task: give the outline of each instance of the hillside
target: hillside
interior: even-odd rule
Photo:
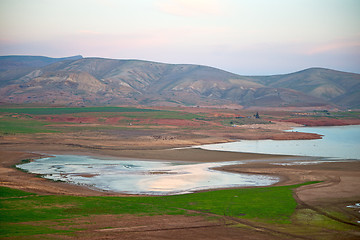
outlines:
[[[266,85],[270,87],[281,87],[296,90],[312,96],[324,99],[338,105],[342,106],[355,107],[360,108],[360,75],[356,74],[337,71],[329,69],[317,68],[312,68],[290,74],[270,76],[261,77],[257,77],[258,82]]]
[[[70,60],[75,60],[83,58],[80,55],[71,57],[59,58],[53,58],[41,56],[30,56],[14,55],[9,56],[0,56],[0,86],[3,86],[9,83],[7,81],[16,79],[25,75],[36,69],[56,62]]]
[[[137,104],[159,106],[173,106],[182,105],[193,106],[236,105],[240,107],[322,107],[338,105],[342,107],[359,107],[360,75],[325,69],[309,69],[291,74],[271,76],[242,76],[211,67],[195,65],[179,64],[168,64],[136,60],[121,60],[97,58],[84,58],[77,56],[72,58],[60,59],[53,61],[47,61],[39,58],[32,61],[23,62],[15,59],[12,64],[2,65],[0,75],[0,102],[9,103],[36,103],[78,105],[130,105]],[[0,57],[0,62],[4,57]]]

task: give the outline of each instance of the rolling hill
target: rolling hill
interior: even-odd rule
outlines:
[[[360,107],[360,75],[358,74],[342,72],[328,69],[318,68],[312,68],[290,74],[270,76],[261,77],[257,77],[258,82],[266,85],[270,87],[281,87],[296,90],[312,96],[317,97],[341,106],[354,107]]]
[[[186,64],[168,64],[137,60],[122,60],[98,58],[83,58],[79,56],[61,59],[54,59],[41,57],[23,58],[19,55],[18,59],[12,58],[0,57],[0,102],[7,103],[29,103],[79,105],[135,105],[176,106],[180,105],[193,106],[199,106],[234,105],[246,107],[320,107],[339,106],[345,108],[359,108],[360,75],[319,68],[313,68],[290,74],[269,76],[242,76],[211,67]]]
[[[37,69],[50,64],[61,61],[82,59],[81,55],[71,57],[59,58],[53,58],[41,56],[21,56],[13,55],[11,56],[0,56],[0,87],[6,85],[10,81],[18,78],[23,76]]]

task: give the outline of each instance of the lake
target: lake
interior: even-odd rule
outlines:
[[[235,187],[268,186],[280,181],[278,177],[261,175],[239,174],[213,170],[212,168],[228,165],[239,164],[258,160],[206,163],[192,163],[165,161],[142,161],[135,159],[126,159],[72,155],[57,155],[36,160],[33,162],[16,166],[32,173],[40,174],[49,179],[62,181],[101,190],[131,194],[168,195],[191,193],[200,190]],[[202,149],[228,151],[307,156],[313,157],[302,157],[287,159],[283,159],[278,163],[271,163],[284,165],[295,164],[310,164],[327,161],[341,161],[338,159],[360,159],[360,149],[359,145],[360,135],[360,126],[343,126],[341,127],[309,127],[297,128],[290,131],[298,131],[316,133],[324,135],[323,139],[311,140],[293,140],[281,141],[277,140],[241,141],[230,143],[203,145]],[[267,161],[265,158],[260,161]]]
[[[89,156],[67,155],[55,155],[55,156],[35,160],[34,162],[18,165],[17,167],[30,172],[43,175],[46,179],[58,180],[101,190],[132,194],[170,195],[190,193],[196,191],[210,189],[236,187],[263,186],[271,185],[279,181],[279,177],[244,174],[238,174],[213,170],[211,168],[243,162],[191,163],[156,161],[141,161],[134,159],[130,159],[102,158]]]
[[[305,127],[295,128],[289,131],[307,132],[310,133],[315,133],[323,135],[323,139],[309,140],[243,140],[236,142],[204,145],[200,147],[209,150],[258,153],[272,154],[305,156],[344,159],[355,159],[360,160],[360,125],[352,125],[350,126],[313,127]]]

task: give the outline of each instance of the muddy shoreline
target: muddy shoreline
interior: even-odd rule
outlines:
[[[103,195],[107,196],[111,195],[118,196],[129,196],[125,194],[88,189],[90,188],[67,183],[53,181],[38,177],[34,174],[26,173],[15,168],[14,165],[19,164],[25,159],[35,159],[50,156],[53,154],[76,155],[85,155],[111,157],[115,157],[120,159],[149,160],[160,161],[158,160],[191,162],[211,162],[238,161],[256,159],[273,159],[284,158],[284,156],[278,155],[257,154],[247,153],[237,153],[205,150],[201,149],[175,149],[153,150],[145,150],[141,151],[137,150],[111,151],[94,151],[88,152],[80,151],[74,152],[70,150],[44,151],[40,152],[34,151],[30,152],[16,151],[0,150],[0,185],[37,193],[42,194],[65,194],[83,196],[99,196]]]
[[[228,171],[238,173],[245,173],[278,176],[281,180],[273,186],[289,185],[301,183],[309,181],[322,181],[323,183],[307,186],[306,192],[299,187],[299,198],[304,201],[315,203],[327,203],[348,200],[360,199],[360,193],[356,190],[360,189],[360,177],[358,173],[360,169],[360,161],[338,162],[313,164],[309,165],[289,165],[283,166],[270,164],[274,162],[285,162],[295,156],[226,152],[205,150],[201,149],[192,148],[188,149],[142,150],[129,150],[119,151],[115,153],[111,151],[93,151],[85,153],[84,151],[73,152],[71,149],[59,151],[50,150],[45,152],[49,155],[54,154],[72,154],[102,156],[139,159],[146,160],[164,160],[196,162],[235,161],[256,160],[260,161],[234,165],[230,165],[218,168],[215,170]],[[37,193],[42,194],[62,194],[82,196],[130,196],[126,194],[94,190],[86,187],[65,183],[53,181],[37,177],[36,175],[23,172],[15,168],[14,165],[19,164],[24,159],[34,159],[46,156],[38,153],[31,152],[0,150],[0,185]]]

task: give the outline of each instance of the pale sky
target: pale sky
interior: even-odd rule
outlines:
[[[339,70],[360,73],[360,0],[0,0],[0,55],[40,55],[52,57],[63,57],[81,54],[85,57],[100,57],[120,59],[138,59],[170,63],[185,63],[207,65],[244,75],[283,74],[311,67],[324,67]]]

